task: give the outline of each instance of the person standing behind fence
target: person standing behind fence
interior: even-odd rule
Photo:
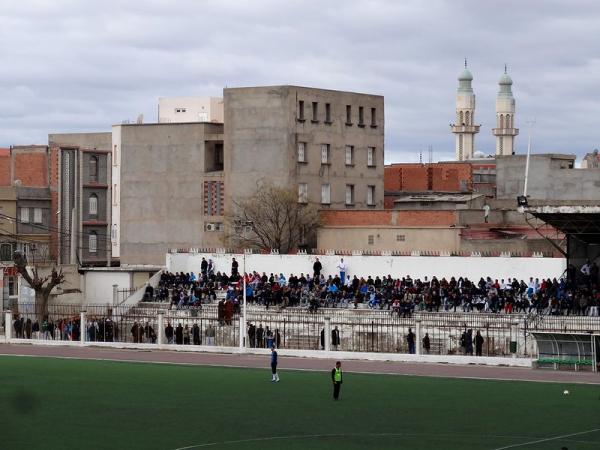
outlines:
[[[341,362],[337,361],[334,368],[331,372],[331,376],[333,384],[333,398],[336,402],[339,398],[340,391],[341,389],[341,385],[343,381],[342,377]]]
[[[331,339],[331,346],[332,350],[337,351],[340,344],[340,335],[339,331],[338,326],[335,326],[331,333],[332,334]]]
[[[215,329],[212,324],[208,323],[210,324],[207,327],[205,332],[207,341],[207,345],[212,346],[216,345],[215,344]]]
[[[165,329],[165,335],[167,339],[167,343],[169,344],[173,344],[174,329],[170,322],[168,322],[167,326]]]
[[[415,354],[415,334],[413,333],[411,328],[409,328],[408,333],[406,337],[410,354]]]
[[[482,349],[484,341],[484,339],[481,334],[479,330],[478,330],[476,334],[475,339],[476,356],[482,356]]]
[[[201,342],[200,337],[200,329],[197,323],[194,323],[193,327],[192,328],[193,344],[196,345],[200,345]]]
[[[272,382],[280,382],[279,377],[277,372],[278,356],[277,352],[275,348],[276,347],[271,347],[271,360]]]
[[[430,338],[427,332],[425,335],[425,336],[422,341],[423,343],[423,348],[426,354],[430,354],[431,343],[430,342]]]
[[[233,279],[237,279],[239,265],[235,258],[232,259],[231,270],[231,278]]]

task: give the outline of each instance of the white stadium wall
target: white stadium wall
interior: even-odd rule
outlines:
[[[245,256],[246,272],[284,273],[286,277],[290,274],[312,273],[312,266],[317,256],[324,267],[322,272],[325,276],[338,274],[337,266],[342,256],[347,267],[347,276],[386,276],[390,274],[393,278],[409,275],[413,278],[435,277],[467,277],[473,281],[486,276],[499,279],[514,278],[527,280],[531,277],[538,278],[561,278],[566,268],[566,258],[509,257],[484,257],[400,256],[354,256],[251,254]],[[181,253],[168,253],[166,263],[167,270],[174,272],[200,272],[201,258],[212,259],[215,264],[215,271],[224,271],[230,274],[232,257],[236,257],[239,263],[239,271],[243,272],[243,254]]]

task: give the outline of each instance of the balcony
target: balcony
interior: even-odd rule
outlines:
[[[480,129],[480,125],[462,125],[450,124],[452,133],[479,133]]]

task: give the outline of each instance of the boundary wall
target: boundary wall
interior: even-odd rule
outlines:
[[[200,272],[201,258],[212,259],[215,265],[215,271],[231,273],[231,260],[235,257],[239,264],[239,272],[277,273],[283,273],[286,277],[292,274],[308,273],[312,275],[312,266],[318,256],[323,268],[322,273],[326,276],[339,274],[337,267],[342,257],[347,268],[346,276],[366,277],[370,275],[374,278],[390,275],[394,278],[410,276],[414,279],[433,278],[467,277],[473,281],[478,281],[480,277],[496,279],[516,278],[526,280],[530,278],[560,278],[566,270],[566,258],[516,257],[483,257],[419,256],[315,255],[297,254],[293,255],[267,254],[196,253],[167,253],[166,258],[166,268],[172,272]]]
[[[465,356],[427,355],[379,353],[332,351],[278,349],[279,356],[288,357],[351,360],[426,363],[438,363],[464,365],[474,365],[520,367],[533,368],[533,359],[529,358],[485,357]],[[187,346],[168,344],[140,344],[113,342],[109,343],[105,342],[50,341],[46,340],[22,339],[5,338],[4,342],[8,344],[26,344],[46,346],[87,347],[125,349],[135,349],[147,351],[171,351],[203,353],[236,354],[242,355],[246,354],[263,355],[267,358],[270,353],[268,349],[209,346],[202,345],[198,346],[187,345]]]

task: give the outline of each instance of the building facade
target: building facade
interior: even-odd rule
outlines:
[[[55,169],[51,174],[51,195],[55,233],[57,245],[57,261],[62,264],[76,264],[82,266],[103,266],[111,264],[111,180],[111,150],[112,138],[111,133],[73,133],[69,134],[50,134],[48,139]]]
[[[233,198],[247,197],[255,191],[259,182],[265,181],[297,190],[299,202],[317,205],[321,208],[374,209],[383,208],[384,126],[384,100],[381,96],[293,86],[274,86],[270,87],[235,88],[224,90],[225,110],[225,191]]]
[[[200,122],[223,123],[224,109],[223,102],[223,98],[217,97],[159,97],[158,114],[158,123],[181,123]]]
[[[112,216],[113,256],[119,257],[122,265],[141,264],[163,265],[166,252],[172,248],[188,248],[192,246],[220,247],[224,222],[224,209],[225,197],[223,167],[223,125],[215,123],[164,123],[154,124],[117,125],[113,127],[112,136],[113,161]]]

